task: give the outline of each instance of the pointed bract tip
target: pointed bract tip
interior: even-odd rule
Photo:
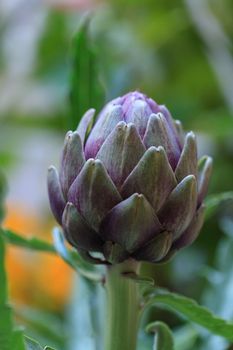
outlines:
[[[48,172],[51,173],[51,172],[56,171],[56,167],[52,165],[51,164],[48,168]]]
[[[184,180],[188,182],[189,180],[189,182],[196,181],[196,177],[192,174],[188,175],[181,181],[185,181]]]
[[[74,131],[70,130],[66,133],[65,140],[66,140],[70,139],[72,136],[73,132]]]
[[[158,146],[157,148],[156,146],[156,151],[160,153],[165,153],[165,150],[163,146]]]
[[[207,163],[206,164],[206,165],[211,166],[213,165],[213,158],[209,156],[204,156],[203,158],[203,162]]]
[[[126,128],[127,126],[127,125],[124,121],[120,121],[116,126],[116,127],[118,130],[122,130]]]
[[[156,117],[160,119],[164,118],[164,116],[162,112],[159,112],[155,114]]]
[[[196,140],[196,136],[194,132],[192,131],[191,131],[187,133],[186,136],[187,139],[191,139]]]
[[[86,165],[90,165],[88,164],[93,165],[95,164],[95,159],[93,158],[89,158],[86,162],[85,166]]]

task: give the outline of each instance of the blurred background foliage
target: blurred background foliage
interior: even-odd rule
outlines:
[[[52,160],[58,162],[64,135],[68,128],[74,128],[86,108],[95,107],[98,111],[104,102],[128,91],[138,89],[149,95],[159,103],[166,104],[175,118],[181,120],[186,130],[192,130],[198,134],[200,155],[207,153],[214,157],[214,170],[209,193],[216,193],[233,189],[233,2],[228,0],[155,0],[124,0],[0,0],[0,167],[8,182],[7,214],[4,226],[28,236],[35,235],[50,240],[50,232],[54,222],[49,210],[46,189],[46,171]],[[45,253],[38,254],[8,246],[7,255],[7,268],[9,279],[11,300],[15,304],[16,318],[26,326],[26,332],[61,349],[75,350],[75,318],[72,312],[75,303],[74,292],[77,282],[72,271],[60,259]],[[169,263],[163,266],[145,266],[146,272],[154,275],[158,284],[192,297],[208,306],[222,316],[233,320],[233,304],[231,296],[233,292],[233,204],[226,200],[211,219],[207,220],[198,241],[189,248],[180,253]],[[198,331],[198,336],[195,328],[189,327],[168,312],[157,311],[148,317],[158,317],[177,330],[176,335],[182,350],[197,349],[228,349],[229,344],[220,339]],[[74,34],[88,15],[89,21],[87,32],[80,42]],[[84,337],[82,347],[93,350],[93,342]],[[78,88],[76,96],[70,93],[71,86]],[[93,76],[101,82],[93,89]],[[142,333],[141,347],[148,345]],[[74,341],[67,341],[70,333]],[[44,325],[48,319],[49,328]],[[64,326],[67,322],[72,326]]]

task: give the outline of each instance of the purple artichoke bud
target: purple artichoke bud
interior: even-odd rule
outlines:
[[[50,167],[48,177],[48,191],[52,211],[58,223],[62,225],[66,238],[71,245],[88,255],[94,252],[102,253],[106,263],[119,263],[129,258],[156,263],[166,260],[178,250],[191,244],[197,237],[203,224],[204,216],[203,200],[206,195],[212,167],[212,159],[207,156],[202,157],[198,163],[197,148],[195,135],[191,132],[184,135],[180,121],[174,121],[165,106],[158,105],[155,101],[138,92],[133,92],[109,102],[98,115],[94,124],[94,109],[87,111],[75,132],[68,132],[65,140],[59,173],[54,167]]]

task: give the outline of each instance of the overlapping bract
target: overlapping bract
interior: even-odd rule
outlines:
[[[195,135],[191,132],[184,135],[179,121],[174,121],[165,106],[158,105],[155,101],[138,92],[132,92],[107,104],[100,113],[93,127],[94,110],[90,109],[83,117],[76,131],[67,133],[64,146],[59,173],[54,167],[50,167],[48,175],[48,189],[51,208],[56,219],[62,226],[68,242],[89,257],[91,252],[101,252],[108,263],[117,263],[129,258],[156,263],[167,260],[177,250],[191,244],[196,238],[203,224],[204,208],[202,202],[206,194],[212,166],[211,157],[205,156],[198,161]]]

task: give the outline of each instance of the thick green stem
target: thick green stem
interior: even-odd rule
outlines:
[[[139,265],[136,261],[129,260],[129,261],[109,267],[107,272],[106,279],[107,303],[107,315],[105,327],[105,350],[136,350],[137,339],[139,320],[140,305],[139,292],[139,286],[135,281],[126,277],[126,273],[138,273]]]

